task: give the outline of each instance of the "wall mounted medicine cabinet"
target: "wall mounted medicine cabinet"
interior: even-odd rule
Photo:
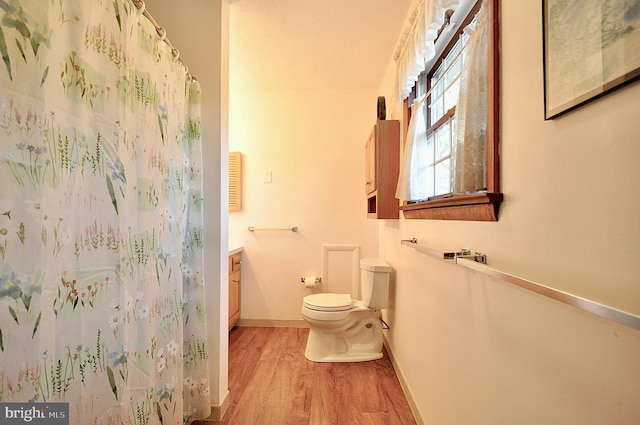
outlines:
[[[396,120],[377,120],[365,144],[365,186],[367,198],[367,218],[382,219],[399,219],[399,201],[395,196],[396,189],[399,172],[399,156],[400,122]]]

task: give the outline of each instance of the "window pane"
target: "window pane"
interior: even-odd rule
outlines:
[[[438,98],[442,95],[444,88],[443,81],[441,80],[436,83],[435,77],[432,81],[432,88],[431,95],[432,99]]]
[[[457,79],[461,71],[462,60],[459,56],[456,60],[447,71],[445,77],[445,84],[450,85],[453,81]]]
[[[425,170],[424,180],[426,184],[426,191],[427,197],[430,197],[435,195],[434,188],[434,165],[427,167]]]
[[[446,124],[438,128],[435,133],[436,145],[436,160],[439,160],[445,157],[450,156],[451,152],[450,145],[451,147],[450,138],[450,133],[449,123]]]
[[[444,89],[445,91],[444,79],[439,80],[444,71],[444,66],[441,65],[436,72],[434,72],[431,78],[431,89],[429,110],[430,112],[430,119],[427,125],[431,125],[439,119],[445,113],[444,104]]]
[[[429,165],[434,163],[435,159],[434,154],[434,137],[432,132],[427,138],[426,141],[425,148],[423,151],[423,155],[425,155],[421,159],[425,165]]]
[[[460,51],[462,47],[462,44],[460,39],[460,37],[451,50],[447,55],[445,59],[445,64],[450,64],[455,57],[457,56]]]
[[[416,98],[421,96],[422,95],[427,92],[427,76],[425,73],[421,73],[418,77],[418,79],[416,83]]]
[[[444,65],[440,65],[438,69],[432,74],[431,81],[431,85],[433,89],[432,93],[437,93],[436,83],[442,74],[445,68],[445,66]]]
[[[452,191],[451,186],[451,159],[446,159],[446,160],[435,165],[435,195],[439,195],[449,193]]]
[[[444,105],[445,110],[449,110],[457,105],[459,92],[460,80],[458,77],[453,84],[449,87],[445,94],[444,102],[445,106]]]
[[[443,105],[443,99],[444,98],[440,97],[436,99],[435,100],[435,101],[430,104],[430,114],[431,112],[430,118],[429,125],[433,124],[435,122],[444,114]]]
[[[451,157],[454,158],[456,157],[457,137],[457,132],[456,134],[457,129],[456,124],[456,117],[454,116],[449,120],[448,124],[451,131],[451,136],[450,140],[451,146]],[[452,167],[454,166],[454,162],[451,163]]]
[[[445,77],[445,81],[446,87],[444,97],[444,109],[448,111],[457,104],[459,88],[459,79],[462,66],[462,56],[457,56],[462,48],[462,44],[459,40],[452,51],[448,55],[446,60],[449,67],[446,72]]]

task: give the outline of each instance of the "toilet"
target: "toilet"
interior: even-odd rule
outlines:
[[[304,356],[309,360],[316,362],[356,362],[374,360],[382,358],[383,339],[380,309],[388,307],[389,277],[392,268],[379,258],[365,258],[360,260],[360,279],[362,300],[353,300],[350,294],[317,293],[303,298],[302,315],[310,329]]]

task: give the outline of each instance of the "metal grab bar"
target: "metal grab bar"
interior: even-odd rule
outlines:
[[[456,263],[467,268],[475,270],[487,275],[547,297],[582,310],[636,329],[640,331],[640,317],[630,313],[584,298],[562,291],[494,269],[488,266],[481,264],[462,258],[456,259]]]
[[[422,253],[438,259],[444,259],[444,253],[421,245],[416,244],[418,239],[414,238],[409,240],[402,240],[401,243],[402,245],[406,245],[411,247]]]
[[[417,239],[414,238],[409,240],[402,240],[401,244],[409,246],[425,254],[439,259],[452,260],[459,258],[466,258],[481,263],[486,264],[486,255],[478,252],[472,254],[470,250],[464,248],[458,251],[444,252],[440,251],[417,244]]]
[[[640,331],[640,316],[572,294],[537,283],[490,267],[484,263],[473,258],[473,256],[462,255],[453,257],[456,264],[482,273],[486,275],[528,290],[582,310],[633,328]],[[404,245],[410,246],[418,251],[440,259],[452,258],[443,256],[444,253],[417,244],[417,240],[415,239],[400,241]]]
[[[257,227],[249,226],[247,230],[251,232],[258,231],[287,231],[296,232],[298,231],[298,227],[296,226],[280,228],[261,228]]]

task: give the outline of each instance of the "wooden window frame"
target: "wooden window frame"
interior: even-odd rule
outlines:
[[[500,113],[500,97],[499,16],[500,0],[486,0],[486,5],[490,7],[489,16],[490,23],[489,40],[489,60],[487,120],[487,191],[479,194],[453,194],[426,201],[414,203],[404,203],[400,208],[406,219],[429,219],[475,221],[497,221],[501,204],[503,200],[503,195],[500,191],[500,163],[499,159]],[[414,96],[410,96],[404,103],[404,134],[407,134],[410,115],[410,102]],[[446,49],[436,63],[440,62],[447,49]],[[461,26],[464,28],[466,22]]]

